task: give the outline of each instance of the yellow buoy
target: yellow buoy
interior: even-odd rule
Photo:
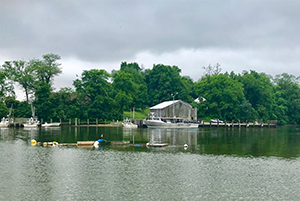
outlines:
[[[31,145],[34,146],[37,144],[37,141],[33,139],[31,141]]]

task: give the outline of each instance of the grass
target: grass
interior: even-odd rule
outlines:
[[[150,110],[151,109],[147,108],[143,110],[137,109],[135,110],[134,114],[134,118],[137,119],[143,119],[147,118],[148,114],[150,114]],[[124,111],[123,115],[124,119],[127,118],[131,118],[129,117],[133,118],[133,112],[132,110],[130,111]]]

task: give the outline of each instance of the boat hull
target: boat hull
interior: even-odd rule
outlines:
[[[33,128],[38,127],[39,124],[23,124],[24,128]]]
[[[145,122],[148,128],[198,128],[199,124],[189,123],[170,123],[155,121],[148,121],[146,120]]]
[[[134,124],[123,124],[123,127],[126,128],[138,128],[138,125]]]
[[[60,123],[46,123],[41,125],[43,126],[41,127],[59,127],[60,125]]]

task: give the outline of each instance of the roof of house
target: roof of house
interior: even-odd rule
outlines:
[[[152,107],[149,109],[162,109],[173,104],[174,103],[181,101],[179,100],[174,100],[174,102],[172,101],[166,101]]]

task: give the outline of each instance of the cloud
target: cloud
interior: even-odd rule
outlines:
[[[223,71],[233,71],[237,73],[251,69],[271,74],[286,72],[298,76],[300,28],[299,23],[300,15],[299,11],[300,5],[298,1],[269,0],[259,1],[248,0],[240,1],[206,0],[200,1],[164,0],[142,1],[138,0],[126,1],[115,0],[105,1],[92,0],[88,1],[58,0],[30,0],[26,1],[18,0],[1,0],[0,5],[0,62],[4,63],[4,59],[13,60],[39,58],[44,54],[53,53],[58,54],[62,57],[63,75],[56,79],[56,85],[72,83],[75,68],[77,74],[81,74],[85,68],[104,68],[109,72],[113,69],[118,69],[122,61],[136,61],[140,64],[144,64],[146,68],[152,68],[153,64],[161,63],[181,67],[183,75],[189,75],[196,81],[203,73],[202,67],[211,64],[220,63]]]

